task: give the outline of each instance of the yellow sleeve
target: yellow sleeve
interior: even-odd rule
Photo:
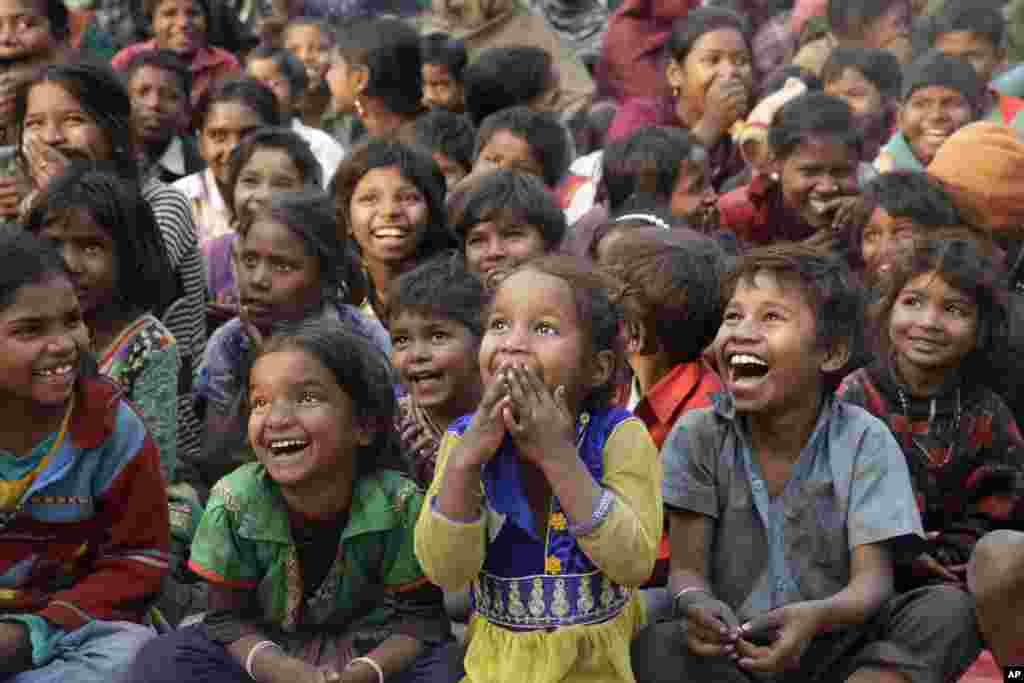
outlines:
[[[579,538],[580,545],[595,564],[615,582],[629,586],[639,586],[649,579],[654,567],[663,526],[663,510],[661,486],[662,470],[658,451],[644,424],[638,418],[630,418],[617,425],[604,446],[605,472],[602,484],[616,495],[616,500],[603,524],[590,534]]]
[[[415,536],[415,553],[427,576],[432,582],[447,591],[463,590],[481,571],[485,557],[485,516],[481,507],[481,514],[478,520],[468,523],[461,523],[449,520],[435,510],[435,500],[440,490],[445,475],[449,455],[461,438],[457,435],[448,431],[440,444],[434,479],[430,486],[416,525]]]

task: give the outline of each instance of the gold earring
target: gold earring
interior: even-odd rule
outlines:
[[[355,103],[355,108],[357,115],[361,118],[365,118],[365,108],[360,98],[356,98]]]
[[[680,88],[678,87],[673,87],[672,90],[672,95],[674,99],[678,99],[680,95]]]

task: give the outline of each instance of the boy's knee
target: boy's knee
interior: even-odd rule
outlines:
[[[968,565],[968,585],[978,601],[986,601],[991,598],[1005,593],[1015,581],[1018,585],[1018,590],[1024,592],[1024,537],[1023,533],[1006,530],[997,530],[986,535],[976,544]]]

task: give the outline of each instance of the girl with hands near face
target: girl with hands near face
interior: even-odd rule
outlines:
[[[621,360],[618,307],[610,300],[607,281],[582,262],[564,255],[535,260],[510,273],[497,287],[489,307],[479,357],[484,394],[476,412],[453,422],[442,440],[435,476],[416,530],[416,554],[431,580],[451,592],[469,587],[475,611],[469,626],[473,634],[465,662],[467,681],[523,679],[533,681],[634,680],[628,662],[629,643],[646,618],[637,589],[650,576],[662,525],[659,460],[653,442],[642,423],[623,409],[610,406],[616,366]]]

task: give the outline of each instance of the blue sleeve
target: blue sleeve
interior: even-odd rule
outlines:
[[[4,615],[2,621],[19,623],[23,625],[29,630],[32,647],[32,664],[37,667],[45,664],[50,660],[57,643],[67,634],[64,630],[41,616],[30,614]]]

